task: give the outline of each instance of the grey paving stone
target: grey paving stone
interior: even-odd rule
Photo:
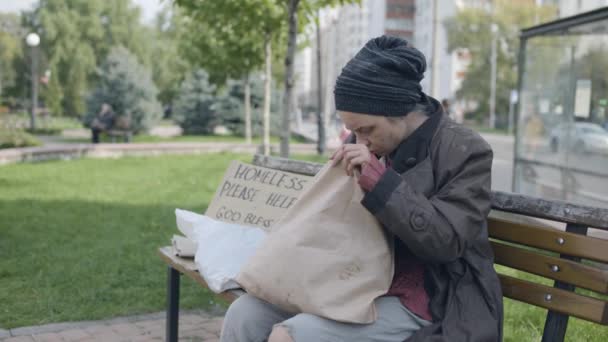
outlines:
[[[110,318],[106,320],[57,323],[6,330],[0,329],[0,342],[39,341],[46,341],[50,342],[61,341],[79,341],[83,340],[90,341],[157,341],[164,340],[165,334],[165,312],[158,312],[149,314]],[[200,310],[180,311],[180,334],[182,340],[197,341],[215,340],[219,335],[223,317]]]
[[[10,332],[9,330],[1,329],[0,330],[0,339],[7,338],[11,336]]]
[[[64,340],[62,336],[58,333],[42,333],[44,334],[32,335],[33,339],[37,342],[63,342]]]
[[[11,337],[3,341],[6,342],[35,342],[33,338],[29,336],[19,336],[15,337]]]

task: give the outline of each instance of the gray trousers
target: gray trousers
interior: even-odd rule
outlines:
[[[359,341],[402,342],[423,326],[431,323],[418,317],[403,306],[397,297],[380,297],[375,300],[376,308],[378,313],[377,320],[370,324],[355,324],[343,323],[308,314],[291,314],[283,311],[273,305],[249,295],[245,294],[232,303],[228,310],[224,320],[220,342],[262,342],[267,340],[274,326],[279,325],[285,327],[295,342],[337,342],[342,341],[355,342]]]

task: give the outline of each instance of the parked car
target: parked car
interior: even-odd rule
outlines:
[[[550,147],[553,152],[557,152],[564,147],[576,153],[597,153],[608,154],[608,132],[598,124],[586,122],[576,122],[574,123],[564,123],[560,124],[551,131],[550,136]]]

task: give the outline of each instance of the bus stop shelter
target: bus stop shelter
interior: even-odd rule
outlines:
[[[520,38],[519,73],[513,180],[513,192],[550,199],[560,199],[593,206],[608,207],[608,86],[608,7],[521,30]]]

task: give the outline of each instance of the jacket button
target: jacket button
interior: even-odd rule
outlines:
[[[415,165],[417,161],[416,158],[411,157],[409,158],[405,161],[406,166],[411,167]]]
[[[425,229],[427,224],[427,221],[424,214],[425,213],[417,212],[412,214],[410,218],[410,223],[413,229],[419,231]]]

